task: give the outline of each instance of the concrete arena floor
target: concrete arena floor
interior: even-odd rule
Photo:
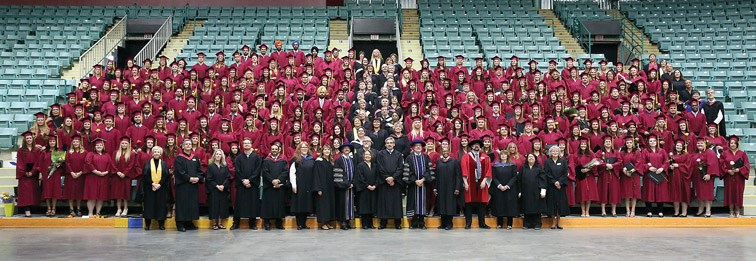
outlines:
[[[567,229],[562,231],[546,229],[540,231],[516,229],[510,230],[471,230],[457,229],[450,231],[431,229],[424,231],[414,230],[324,231],[313,230],[301,231],[290,229],[283,231],[221,231],[203,230],[180,233],[173,230],[159,231],[144,231],[140,229],[0,229],[0,259],[5,260],[194,260],[207,259],[280,260],[452,260],[534,259],[539,260],[680,260],[705,258],[711,260],[756,260],[756,228],[727,228],[722,229]]]

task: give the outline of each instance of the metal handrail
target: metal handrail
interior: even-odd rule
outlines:
[[[79,60],[80,70],[78,79],[88,75],[94,65],[98,64],[102,64],[108,54],[110,54],[115,48],[121,44],[126,35],[126,22],[128,18],[128,14],[113,25],[113,27],[102,37],[86,51],[80,55]]]
[[[572,23],[573,34],[578,38],[579,43],[583,46],[587,53],[591,54],[592,40],[592,34],[585,25],[579,18],[573,18]]]
[[[643,40],[643,36],[635,33],[633,29],[627,24],[631,24],[629,20],[625,16],[621,17],[622,34],[624,49],[628,49],[629,54],[630,54],[636,58],[641,58],[644,52],[645,46]],[[627,59],[623,62],[627,63],[631,58],[630,56],[624,55],[620,57]]]
[[[172,16],[169,16],[164,22],[161,26],[156,32],[150,40],[135,56],[134,60],[135,64],[141,67],[143,65],[142,61],[146,59],[153,59],[167,43],[172,35]]]

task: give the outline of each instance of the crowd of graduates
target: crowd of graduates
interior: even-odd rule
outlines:
[[[425,228],[424,216],[442,215],[442,228],[451,228],[451,218],[464,210],[468,229],[474,212],[479,216],[480,227],[487,228],[482,217],[495,215],[498,227],[511,227],[511,217],[526,216],[526,227],[539,228],[542,213],[556,218],[570,214],[570,206],[580,206],[582,218],[590,216],[591,204],[600,204],[601,216],[617,216],[616,207],[624,202],[626,217],[635,217],[637,200],[645,202],[647,216],[663,216],[663,204],[672,204],[675,216],[686,217],[691,200],[700,201],[696,215],[711,216],[715,179],[724,179],[724,203],[732,217],[739,217],[750,164],[736,136],[726,136],[723,104],[715,99],[712,89],[701,93],[668,60],[657,61],[655,57],[609,68],[606,61],[565,61],[548,60],[549,70],[540,72],[532,59],[523,68],[518,57],[512,56],[507,65],[497,56],[485,65],[481,57],[468,68],[463,56],[455,56],[454,66],[446,67],[448,57],[438,57],[438,65],[423,59],[415,69],[411,57],[399,62],[395,53],[385,57],[377,50],[367,54],[350,50],[342,57],[338,48],[321,53],[315,46],[305,53],[295,41],[287,52],[278,40],[271,51],[263,44],[256,50],[244,45],[228,62],[223,52],[217,52],[214,64],[205,64],[205,53],[196,54],[198,62],[190,67],[184,59],[168,63],[168,57],[160,57],[156,67],[147,59],[140,68],[130,59],[125,68],[116,68],[114,61],[95,68],[66,98],[65,103],[52,105],[48,113],[40,112],[19,147],[17,164],[18,204],[26,216],[44,199],[48,216],[57,216],[57,201],[68,200],[69,216],[101,217],[103,202],[115,200],[116,217],[127,216],[131,200],[142,202],[145,220],[157,219],[162,229],[166,217],[175,216],[180,231],[195,228],[191,221],[198,218],[200,206],[206,206],[216,229],[224,228],[220,221],[233,209],[234,229],[246,218],[254,228],[256,218],[263,218],[265,228],[282,228],[281,218],[294,214],[299,229],[307,229],[306,218],[315,213],[322,229],[330,229],[335,220],[346,230],[357,215],[365,220],[380,219],[380,229],[405,216],[412,218],[412,228]],[[87,212],[82,214],[82,201],[86,201]],[[372,222],[362,222],[364,228],[372,227]]]

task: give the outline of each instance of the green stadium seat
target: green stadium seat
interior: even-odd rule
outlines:
[[[12,127],[21,130],[27,130],[32,122],[34,121],[34,116],[29,114],[15,114],[14,117],[13,126],[10,127]]]
[[[11,149],[16,147],[16,142],[18,133],[18,129],[16,128],[0,128],[0,148],[7,149]]]
[[[21,102],[25,92],[23,89],[8,89],[4,96],[5,97],[3,101],[10,102]]]
[[[734,128],[751,128],[751,124],[749,119],[747,115],[727,115],[727,120],[732,124],[730,125]]]

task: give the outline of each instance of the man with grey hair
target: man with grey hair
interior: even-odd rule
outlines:
[[[401,221],[403,212],[402,201],[402,196],[403,184],[401,183],[403,174],[404,159],[401,152],[395,150],[395,140],[391,137],[385,138],[385,149],[379,152],[375,161],[376,165],[377,187],[377,208],[376,215],[380,220],[380,224],[379,229],[385,229],[389,219],[394,219],[394,223],[395,229],[401,229]]]
[[[199,186],[204,180],[204,176],[200,164],[200,160],[198,156],[193,154],[191,139],[186,139],[182,142],[181,151],[175,159],[174,167],[175,187],[176,191],[175,195],[176,199],[175,216],[177,230],[181,232],[188,230],[196,230],[197,228],[192,221],[199,219]]]

